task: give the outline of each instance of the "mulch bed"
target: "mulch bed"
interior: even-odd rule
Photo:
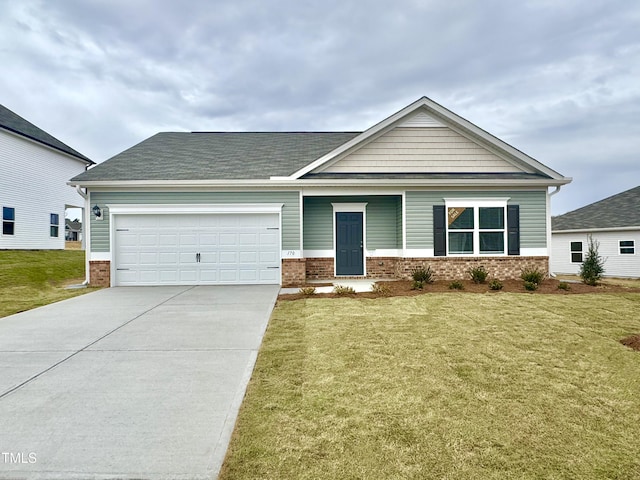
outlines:
[[[339,295],[332,293],[320,293],[308,296],[299,293],[291,294],[281,294],[277,299],[282,300],[293,300],[310,297],[319,298],[333,298],[341,296],[349,296],[361,298],[374,298],[396,296],[412,296],[427,293],[450,293],[454,292],[498,294],[502,292],[538,294],[570,295],[575,294],[610,293],[640,293],[640,288],[634,288],[608,284],[603,284],[596,286],[590,286],[583,283],[568,283],[570,289],[566,290],[559,288],[560,281],[555,279],[547,279],[540,284],[538,289],[534,291],[527,291],[521,280],[503,280],[503,289],[498,291],[490,290],[488,282],[483,284],[476,284],[469,280],[464,280],[460,282],[464,286],[463,290],[449,289],[450,281],[437,281],[427,285],[421,290],[412,290],[413,282],[409,280],[385,281],[378,282],[385,286],[386,294],[367,292],[348,295]],[[312,287],[318,285],[307,285]]]

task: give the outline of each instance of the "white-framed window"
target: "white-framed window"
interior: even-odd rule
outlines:
[[[2,235],[15,235],[15,208],[3,206],[2,209]]]
[[[446,200],[447,242],[447,255],[507,255],[507,230],[506,221],[507,199],[497,199],[495,200]]]
[[[620,241],[619,242],[619,251],[620,255],[635,255],[635,241],[633,240],[622,240]]]
[[[583,242],[581,241],[570,242],[571,263],[583,263]]]
[[[50,216],[50,237],[58,237],[59,235],[59,215],[55,213],[51,213]]]

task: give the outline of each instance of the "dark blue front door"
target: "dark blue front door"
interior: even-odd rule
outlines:
[[[363,260],[363,212],[340,212],[336,214],[336,275],[364,275]]]

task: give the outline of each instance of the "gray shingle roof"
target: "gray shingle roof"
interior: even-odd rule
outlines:
[[[598,229],[632,227],[640,226],[640,186],[634,188],[562,215],[552,218],[552,231]]]
[[[184,133],[168,132],[157,134],[72,179],[73,182],[94,181],[165,180],[220,180],[267,179],[272,176],[287,176],[358,135],[360,132],[198,132]]]
[[[75,157],[89,164],[95,163],[88,158],[57,139],[0,104],[0,127],[28,138],[58,150]]]

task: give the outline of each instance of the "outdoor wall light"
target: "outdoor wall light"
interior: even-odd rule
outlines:
[[[98,219],[102,218],[102,212],[99,206],[96,203],[92,209],[92,211],[97,220]]]

